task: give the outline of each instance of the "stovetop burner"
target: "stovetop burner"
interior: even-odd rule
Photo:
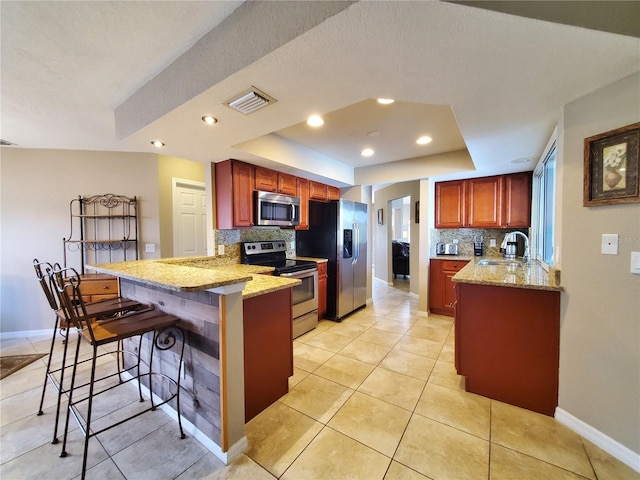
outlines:
[[[302,260],[286,259],[286,247],[284,241],[265,241],[261,242],[241,242],[241,257],[242,263],[253,265],[270,266],[275,268],[275,274],[278,275],[306,270],[317,269],[317,262]]]

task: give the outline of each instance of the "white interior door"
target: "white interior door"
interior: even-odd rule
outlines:
[[[172,195],[173,205],[173,256],[177,257],[194,256],[206,256],[207,252],[206,235],[206,192],[205,183],[174,178]]]

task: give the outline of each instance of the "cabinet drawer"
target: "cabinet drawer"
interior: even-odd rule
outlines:
[[[468,262],[463,260],[442,260],[441,262],[442,270],[445,271],[454,271],[456,272],[462,269]]]
[[[83,277],[81,280],[80,289],[83,295],[87,296],[100,295],[118,295],[118,280],[114,277],[103,276],[100,278]]]

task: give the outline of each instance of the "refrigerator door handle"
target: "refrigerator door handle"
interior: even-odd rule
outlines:
[[[355,238],[354,259],[354,264],[358,262],[359,258],[360,248],[360,237],[359,226],[357,223],[353,223],[353,225],[355,233]]]

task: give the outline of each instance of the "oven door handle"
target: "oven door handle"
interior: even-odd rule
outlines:
[[[299,277],[312,275],[315,272],[317,272],[317,269],[308,269],[310,270],[306,270],[289,273],[280,274],[279,276],[282,277]]]

